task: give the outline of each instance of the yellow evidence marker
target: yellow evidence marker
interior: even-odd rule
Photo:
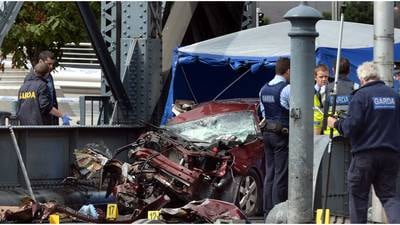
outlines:
[[[330,224],[330,210],[328,209],[325,210],[325,223],[322,223],[322,211],[324,210],[320,209],[317,209],[316,220],[316,224]]]
[[[117,204],[107,204],[106,219],[107,220],[116,220],[118,217],[118,209]]]
[[[60,222],[60,220],[59,215],[55,214],[51,214],[49,217],[49,223],[52,224],[59,224]]]
[[[149,220],[159,220],[160,218],[160,211],[158,210],[150,211],[152,210],[148,211],[147,218]]]

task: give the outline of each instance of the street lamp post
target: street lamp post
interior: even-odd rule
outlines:
[[[315,28],[316,22],[322,18],[321,13],[304,3],[290,10],[283,17],[291,22],[291,30],[288,35],[291,37],[291,50],[290,54],[291,60],[291,78],[290,103],[289,162],[289,166],[288,207],[288,223],[308,223],[312,222],[313,216],[313,206],[312,202],[313,194],[313,179],[313,147],[314,143],[313,138],[313,102],[314,86],[313,72],[315,65],[315,39],[318,35]]]

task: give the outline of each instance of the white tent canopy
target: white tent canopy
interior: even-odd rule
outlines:
[[[265,57],[290,55],[290,38],[287,34],[290,32],[291,26],[289,22],[282,22],[237,32],[208,40],[179,48],[178,51],[187,53],[221,55],[227,56],[260,57]],[[344,22],[343,29],[343,34],[342,49],[362,48],[373,47],[374,25],[349,22]],[[320,36],[316,38],[316,49],[320,47],[337,48],[339,32],[340,21],[321,20],[316,23],[316,29]],[[400,42],[400,29],[395,29],[394,34],[395,43]]]
[[[258,97],[258,93],[263,84],[273,78],[275,72],[273,68],[274,64],[279,57],[290,56],[290,39],[288,35],[292,25],[288,22],[282,22],[237,32],[179,48],[174,53],[174,58],[171,83],[162,123],[172,116],[171,107],[176,99],[196,99],[200,102],[211,100],[234,81],[234,85],[224,92],[220,98],[227,98]],[[349,78],[357,83],[356,69],[363,62],[373,60],[374,30],[373,25],[348,22],[344,22],[343,29],[343,36],[341,57],[349,58],[350,64],[350,71]],[[324,64],[331,68],[336,59],[340,22],[322,20],[317,22],[315,30],[320,34],[316,39],[315,59],[317,64]],[[400,30],[395,28],[394,33],[394,59],[400,62]],[[241,68],[246,68],[250,73],[239,79]]]

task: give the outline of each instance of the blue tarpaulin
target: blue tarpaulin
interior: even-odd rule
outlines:
[[[172,72],[172,77],[167,100],[161,124],[165,124],[169,118],[173,117],[172,107],[176,99],[192,100],[198,103],[213,100],[217,95],[219,99],[258,97],[259,90],[265,83],[273,78],[275,62],[278,58],[283,56],[290,57],[290,40],[287,34],[291,28],[289,22],[282,22],[233,33],[183,47],[175,49],[173,53]],[[373,60],[373,25],[345,22],[343,28],[342,57],[348,58],[351,64],[350,79],[357,82],[356,70],[357,66],[364,62]],[[316,64],[324,63],[331,68],[335,62],[337,50],[337,39],[339,31],[339,22],[322,20],[317,23],[316,29],[320,36],[316,39]],[[400,31],[395,28],[395,61],[400,61]]]

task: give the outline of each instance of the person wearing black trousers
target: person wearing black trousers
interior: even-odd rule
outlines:
[[[290,60],[287,58],[280,58],[276,63],[275,70],[276,74],[274,78],[262,87],[260,91],[260,108],[266,124],[263,128],[263,136],[265,148],[266,174],[264,181],[263,205],[264,215],[266,217],[271,209],[278,203],[286,201],[288,197],[288,143],[289,121],[289,105],[290,87],[289,83],[290,77]]]
[[[349,189],[349,205],[350,219],[351,223],[367,223],[369,192],[372,185],[386,212],[389,223],[400,223],[400,202],[396,190],[396,183],[398,174],[400,157],[400,139],[398,133],[400,129],[400,100],[399,95],[381,81],[376,66],[371,62],[366,62],[358,67],[357,71],[358,77],[361,82],[361,88],[353,92],[347,117],[342,119],[336,119],[332,117],[328,117],[328,127],[335,128],[345,137],[350,137],[352,158],[347,177]]]

